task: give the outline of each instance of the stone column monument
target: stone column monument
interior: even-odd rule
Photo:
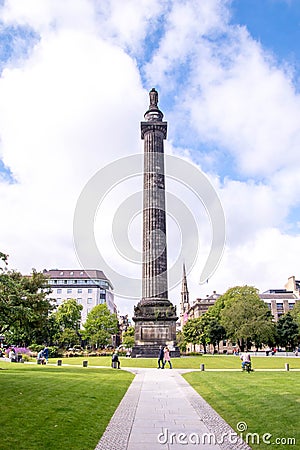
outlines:
[[[176,346],[176,309],[168,299],[167,247],[166,240],[165,178],[164,169],[164,141],[167,135],[167,122],[162,121],[163,114],[158,107],[158,92],[153,88],[150,92],[150,105],[144,116],[145,121],[141,123],[141,137],[144,141],[144,177],[143,200],[143,258],[142,281],[142,298],[134,310],[135,334],[135,345],[132,351],[132,357],[140,356],[147,357],[157,357],[159,345],[167,345],[171,351],[171,357],[180,356],[179,350]]]

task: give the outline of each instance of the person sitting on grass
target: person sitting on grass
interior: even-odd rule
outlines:
[[[117,364],[117,368],[120,369],[120,363],[118,355],[119,354],[115,351],[112,356],[112,366],[114,369]]]
[[[251,357],[249,353],[247,352],[245,352],[245,353],[241,355],[240,359],[242,360],[242,368],[244,369],[246,365],[251,365]]]

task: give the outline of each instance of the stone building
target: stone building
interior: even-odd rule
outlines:
[[[214,290],[213,293],[203,298],[197,298],[190,307],[188,313],[188,317],[191,318],[195,318],[199,317],[208,311],[209,307],[214,305],[216,301],[220,296],[222,294],[217,294]]]
[[[300,281],[295,279],[295,276],[290,276],[288,279],[287,283],[285,284],[285,288],[287,291],[291,291],[295,294],[297,298],[300,298]]]
[[[289,291],[285,289],[271,289],[259,295],[259,296],[268,306],[273,316],[276,323],[280,317],[294,308],[296,302],[299,301],[299,297],[292,291]]]

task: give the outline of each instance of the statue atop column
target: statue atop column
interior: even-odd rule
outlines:
[[[151,88],[153,89],[149,92],[150,102],[150,104],[149,109],[153,109],[153,108],[157,109],[158,107],[158,93],[155,88]]]

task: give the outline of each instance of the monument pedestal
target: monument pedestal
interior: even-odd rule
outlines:
[[[135,345],[132,350],[131,357],[157,357],[160,345],[169,347],[171,359],[173,357],[180,357],[180,353],[179,349],[176,345],[176,322],[178,318],[176,315],[176,309],[168,299],[147,299],[138,303],[134,310],[134,315],[133,319],[135,323]]]

